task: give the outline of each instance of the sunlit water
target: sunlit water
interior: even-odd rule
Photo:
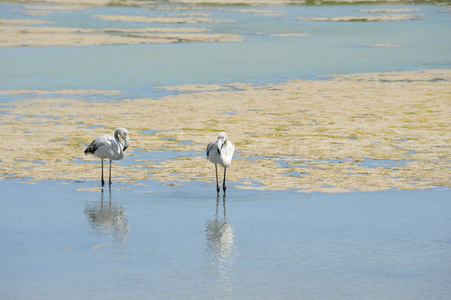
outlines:
[[[447,299],[451,293],[451,228],[449,190],[330,194],[240,190],[229,187],[227,197],[217,199],[214,186],[203,183],[184,183],[180,186],[170,186],[150,181],[133,184],[113,183],[113,190],[94,192],[75,191],[97,186],[99,182],[75,182],[68,179],[67,185],[49,181],[26,184],[19,180],[1,181],[0,240],[0,298],[7,299]],[[26,48],[0,49],[0,90],[24,89],[110,89],[125,92],[123,96],[75,96],[82,99],[107,101],[133,97],[158,97],[164,93],[154,87],[192,83],[201,84],[243,82],[259,84],[297,79],[318,79],[327,74],[384,71],[400,71],[450,67],[450,14],[445,7],[426,5],[344,5],[340,6],[297,6],[270,8],[286,15],[268,18],[234,12],[247,7],[204,7],[200,10],[222,19],[233,19],[235,23],[211,24],[213,32],[237,33],[245,36],[244,42],[154,45]],[[413,21],[373,23],[302,22],[293,17],[358,15],[362,9],[398,8],[418,9],[423,18]],[[92,14],[144,14],[142,8],[111,6],[51,15],[54,25],[87,28],[104,28],[106,23],[88,17]],[[19,18],[24,4],[0,2],[0,18]],[[155,160],[190,154],[165,151],[152,153],[135,150],[137,158]],[[33,95],[1,95],[0,101],[13,101],[29,98]],[[272,33],[311,33],[306,37],[274,37]],[[126,27],[144,25],[109,22],[109,26]],[[127,157],[118,164],[132,164],[133,157]],[[370,44],[391,44],[400,46],[374,47]],[[376,164],[368,158],[362,164]]]

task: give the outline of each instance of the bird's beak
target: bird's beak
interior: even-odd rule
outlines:
[[[218,142],[217,147],[218,145],[218,149],[222,149],[224,143],[223,139],[219,139]]]
[[[130,141],[128,137],[124,139],[125,141],[125,145],[123,150],[125,153],[125,150],[129,147],[130,143]]]

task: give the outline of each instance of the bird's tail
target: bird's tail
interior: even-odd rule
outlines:
[[[92,143],[91,145],[84,150],[84,152],[86,155],[89,154],[93,154],[95,151],[95,149]]]

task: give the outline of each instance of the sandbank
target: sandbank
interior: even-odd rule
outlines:
[[[58,46],[81,46],[102,45],[125,44],[171,43],[190,42],[210,42],[225,41],[229,42],[242,41],[242,36],[231,34],[214,34],[206,32],[204,28],[167,28],[134,28],[122,29],[118,28],[94,29],[90,29],[59,27],[41,26],[37,27],[17,26],[0,26],[0,47],[35,47]]]
[[[362,13],[401,13],[418,12],[422,10],[418,9],[370,9],[368,10],[361,10]]]
[[[280,16],[284,15],[286,13],[282,12],[273,10],[255,9],[241,9],[239,10],[234,10],[235,12],[244,13],[253,14],[257,16],[271,17]]]
[[[233,22],[230,20],[222,20],[210,18],[200,17],[190,17],[177,15],[169,17],[156,17],[138,16],[116,15],[93,15],[92,18],[98,18],[103,20],[112,21],[134,22],[155,23],[183,24],[209,23],[222,23]]]

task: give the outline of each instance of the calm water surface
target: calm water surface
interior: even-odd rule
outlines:
[[[159,96],[161,92],[154,91],[153,87],[191,83],[200,84],[247,82],[259,84],[284,81],[296,78],[313,78],[327,74],[385,71],[404,71],[450,67],[450,50],[451,20],[449,10],[444,6],[423,5],[341,5],[337,6],[294,6],[274,8],[263,8],[282,13],[282,16],[264,17],[249,13],[238,13],[237,10],[256,9],[243,7],[202,7],[195,11],[208,13],[213,17],[235,22],[209,24],[212,33],[228,33],[239,34],[244,37],[244,42],[149,45],[121,45],[82,47],[8,48],[0,49],[0,89],[112,89],[127,92],[127,96],[146,97]],[[122,27],[147,27],[160,25],[143,23],[103,21],[89,17],[94,14],[125,15],[164,15],[169,13],[134,7],[116,7],[112,6],[48,15],[54,26],[89,28]],[[410,9],[415,11],[403,14],[414,14],[422,17],[416,20],[393,22],[320,22],[295,19],[301,17],[348,16],[363,15],[361,11],[369,9]],[[0,5],[0,18],[32,18],[21,14],[22,4],[2,3]],[[280,33],[304,33],[313,35],[304,37],[279,37],[271,35]],[[393,45],[390,47],[371,47],[375,44]],[[1,96],[1,101],[9,101],[15,98]],[[191,24],[177,26],[197,26]]]
[[[218,299],[446,299],[451,291],[450,252],[451,220],[448,213],[451,209],[450,191],[417,191],[332,194],[252,191],[229,189],[227,197],[216,199],[214,186],[200,183],[190,183],[177,188],[151,182],[146,182],[145,190],[151,189],[154,193],[139,193],[145,188],[137,185],[113,184],[118,190],[99,192],[74,192],[77,188],[95,187],[95,183],[74,183],[66,185],[43,181],[35,185],[16,182],[2,182],[2,206],[7,209],[0,210],[1,248],[0,296],[5,299]]]

